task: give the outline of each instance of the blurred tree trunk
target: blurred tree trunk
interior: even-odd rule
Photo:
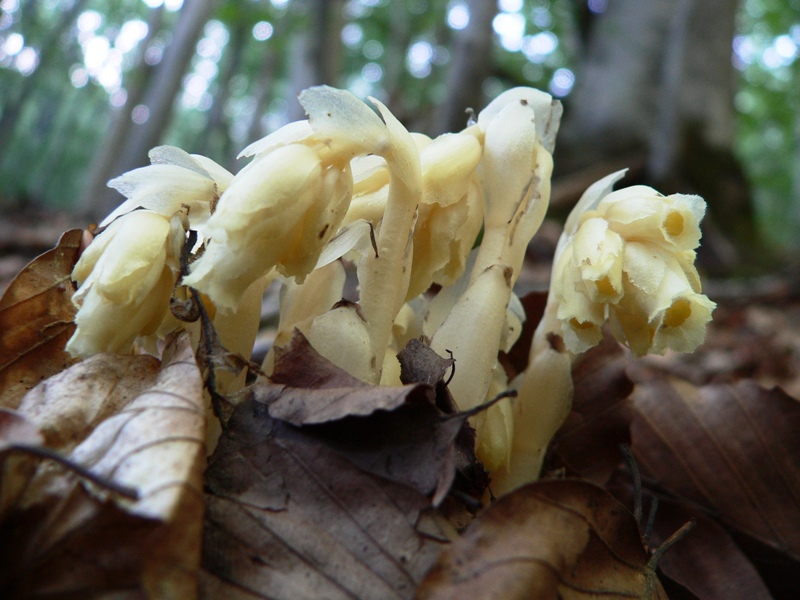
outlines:
[[[626,165],[634,168],[624,184],[641,182],[656,186],[662,193],[697,193],[705,197],[711,211],[706,227],[718,267],[730,267],[740,258],[715,230],[721,230],[727,239],[751,248],[756,236],[749,193],[743,172],[733,153],[735,72],[731,59],[737,0],[722,0],[712,3],[695,0],[613,0],[592,25],[573,93],[567,98],[568,108],[557,151],[559,173],[579,172],[594,164],[606,173]]]
[[[148,17],[148,33],[138,46],[133,63],[134,67],[127,76],[128,82],[126,87],[127,95],[124,105],[112,113],[109,129],[95,153],[89,168],[80,203],[80,212],[91,218],[98,218],[103,216],[98,199],[111,193],[106,186],[107,181],[120,173],[115,171],[118,155],[115,150],[123,147],[133,124],[131,117],[132,109],[141,102],[155,69],[146,62],[146,52],[156,34],[160,30],[163,19],[163,4],[152,10]]]
[[[150,149],[158,144],[169,122],[174,102],[182,86],[183,78],[195,53],[195,47],[202,31],[210,16],[215,0],[187,0],[182,7],[172,35],[172,41],[165,51],[141,102],[149,111],[149,117],[141,124],[132,124],[124,144],[110,151],[116,158],[110,170],[111,176],[116,176],[130,170],[149,164],[147,155]],[[116,191],[105,188],[95,195],[86,197],[83,203],[94,216],[106,214],[119,204],[122,199]]]
[[[75,0],[69,8],[63,12],[49,38],[49,43],[43,44],[39,54],[39,63],[35,71],[23,79],[20,85],[11,87],[7,91],[9,95],[4,99],[2,113],[0,117],[0,161],[4,161],[6,157],[6,152],[12,140],[19,118],[31,95],[39,86],[41,78],[47,76],[50,62],[63,50],[60,39],[63,34],[77,18],[88,0]],[[25,8],[30,14],[36,14],[38,2],[32,2]]]
[[[387,94],[387,105],[393,107],[393,111],[400,112],[402,121],[404,90],[402,84],[406,75],[405,59],[407,50],[413,35],[410,16],[408,8],[404,3],[396,2],[389,4],[387,8],[391,25],[388,29],[385,50],[383,57],[383,66],[384,70],[382,84]]]
[[[225,107],[230,96],[230,85],[233,78],[240,70],[245,46],[248,39],[250,24],[239,22],[231,30],[224,63],[216,80],[216,89],[211,106],[207,114],[206,125],[201,139],[196,142],[194,151],[214,158],[224,165],[232,159],[232,150],[228,119],[225,114]]]
[[[498,11],[497,3],[485,0],[470,0],[468,4],[469,12],[469,22],[467,27],[455,33],[452,51],[452,59],[447,78],[448,95],[446,101],[437,108],[430,130],[432,135],[448,132],[459,131],[465,127],[468,119],[465,109],[470,108],[479,111],[485,103],[482,84],[491,73],[493,65],[493,33],[492,22]]]
[[[278,70],[280,56],[276,48],[276,42],[275,38],[278,34],[276,25],[275,33],[262,57],[262,61],[255,85],[253,95],[255,100],[254,107],[247,130],[246,145],[263,137],[265,133],[262,124],[262,119],[266,110],[271,97],[272,85]]]
[[[296,97],[306,88],[316,85],[336,85],[340,69],[342,41],[341,34],[343,19],[343,0],[295,0],[293,8],[299,12],[301,22],[307,20],[307,26],[298,28],[291,42],[289,50],[289,95],[287,99],[287,113],[289,122],[305,118],[305,114]]]

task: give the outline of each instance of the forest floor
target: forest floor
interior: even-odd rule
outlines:
[[[100,444],[104,458],[137,456],[145,476],[140,488],[166,489],[183,480],[182,489],[202,489],[205,495],[176,496],[175,503],[195,503],[162,519],[171,532],[192,532],[192,536],[175,538],[168,557],[182,557],[168,576],[199,569],[198,523],[205,537],[199,582],[202,598],[222,597],[227,585],[255,585],[285,571],[290,591],[307,580],[308,560],[292,559],[283,547],[305,548],[311,521],[333,536],[323,553],[353,558],[347,569],[327,569],[324,559],[310,573],[324,585],[361,586],[365,567],[378,574],[384,567],[381,556],[394,556],[400,582],[379,579],[371,597],[386,597],[389,590],[410,598],[409,580],[426,597],[482,598],[497,590],[499,576],[526,579],[558,550],[552,564],[572,564],[553,585],[597,586],[612,581],[620,593],[651,579],[657,563],[659,578],[670,598],[796,598],[800,590],[796,575],[800,559],[800,452],[796,434],[800,419],[800,286],[797,278],[776,271],[746,278],[704,278],[704,292],[718,304],[703,345],[692,354],[669,353],[635,360],[611,340],[587,352],[573,369],[573,410],[550,446],[543,479],[494,501],[475,517],[475,504],[488,484],[483,470],[475,471],[474,438],[446,431],[459,415],[418,412],[420,402],[398,395],[391,411],[374,410],[372,392],[315,359],[313,350],[291,341],[269,383],[259,382],[235,406],[208,466],[187,467],[185,448],[176,442],[203,432],[179,402],[203,401],[200,371],[186,339],[170,344],[161,368],[152,357],[107,355],[99,381],[144,390],[116,417],[137,414],[126,451],[108,450],[102,435],[116,416],[103,394],[98,394],[102,424],[89,427],[82,447]],[[0,294],[31,259],[54,247],[64,231],[84,225],[65,212],[30,210],[0,215]],[[123,497],[124,515],[80,489],[82,505],[94,524],[71,541],[82,562],[113,556],[120,543],[101,534],[110,523],[139,558],[150,553],[150,542],[137,534],[142,514],[127,504],[131,489],[110,490]],[[531,245],[517,289],[530,316],[547,289],[551,260],[561,226],[547,220]],[[92,396],[93,363],[87,359],[26,394],[27,410],[39,411],[37,402],[71,399],[82,414]],[[275,285],[265,294],[254,358],[258,362],[274,340],[279,294]],[[37,561],[20,560],[0,569],[0,591],[38,585]],[[28,530],[47,523],[18,505],[19,517],[0,518],[0,534],[7,530],[21,547],[38,538]],[[428,480],[435,482],[441,517],[463,534],[457,539],[442,535],[428,509]],[[274,409],[297,389],[311,420],[298,423]],[[507,574],[484,576],[504,552],[522,552],[531,559]],[[154,434],[187,470],[179,479],[162,455],[146,458]],[[30,440],[21,445],[12,437],[32,434],[6,417],[4,435],[14,442],[0,449],[35,451]],[[444,459],[453,451],[461,462],[450,494],[438,497],[442,473],[455,467]],[[341,413],[318,422],[319,400],[331,397],[339,389],[350,404],[333,403]],[[54,554],[61,583],[82,586],[80,572]],[[185,421],[169,422],[148,403],[155,392],[176,411]],[[520,372],[528,362],[524,327],[519,356],[505,354],[506,368]],[[40,327],[26,318],[15,319],[32,330],[30,356],[37,363]],[[58,442],[71,422],[59,415],[48,443]],[[373,515],[381,535],[357,522],[353,515]],[[645,525],[634,499],[647,504],[655,519]],[[635,463],[622,464],[619,444],[629,445]],[[586,526],[611,547],[586,542]],[[337,380],[329,389],[305,382],[309,371],[315,381]],[[265,536],[249,523],[253,514],[264,519]],[[361,399],[371,404],[375,414],[363,418]],[[119,465],[106,463],[105,486]],[[564,521],[570,527],[551,530],[541,524]],[[480,585],[465,592],[460,586],[471,577]],[[264,597],[284,597],[276,589],[263,588]],[[398,497],[410,512],[397,518]],[[110,579],[109,587],[128,585],[128,579]],[[407,553],[409,539],[425,550]],[[352,435],[358,423],[369,425],[360,435]],[[64,477],[60,471],[42,471],[46,477]],[[298,463],[314,476],[299,477]],[[347,546],[351,537],[359,540],[357,551]],[[192,542],[190,557],[179,540]],[[445,388],[442,371],[433,380]],[[389,490],[387,480],[406,486]],[[618,501],[631,510],[621,516]],[[384,494],[395,499],[377,506]],[[618,562],[632,552],[636,561]],[[429,381],[428,372],[411,382]],[[677,539],[681,545],[662,554]],[[536,578],[552,575],[546,568]]]
[[[800,398],[800,282],[794,274],[773,272],[743,279],[704,279],[704,292],[718,304],[704,344],[693,355],[683,355],[671,352],[664,356],[650,356],[642,360],[649,366],[682,377],[697,385],[714,382],[729,382],[749,378],[768,388],[779,384],[791,397]],[[62,211],[27,209],[13,213],[0,212],[0,295],[23,267],[37,256],[55,246],[62,233],[71,228],[81,228],[84,224],[78,217]],[[516,290],[520,297],[531,291],[545,291],[548,287],[550,262],[561,228],[555,221],[546,221],[531,245]],[[260,333],[255,355],[264,354],[274,332],[268,324],[274,322],[277,315],[277,294],[268,292],[265,298],[263,321],[267,325]]]

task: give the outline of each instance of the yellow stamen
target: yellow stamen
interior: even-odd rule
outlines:
[[[677,327],[683,324],[687,318],[691,315],[691,305],[687,299],[679,299],[670,306],[665,315],[663,324],[667,327]]]
[[[616,292],[608,276],[604,276],[602,279],[595,281],[596,288],[601,295],[608,296],[613,296]]]
[[[670,212],[663,222],[664,230],[672,237],[677,237],[682,233],[684,226],[684,218],[679,212]]]

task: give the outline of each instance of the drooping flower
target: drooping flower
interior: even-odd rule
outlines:
[[[151,335],[157,331],[169,308],[169,300],[175,284],[180,246],[184,232],[179,218],[172,220],[150,211],[138,210],[118,218],[90,244],[75,266],[72,277],[81,284],[72,300],[79,309],[76,318],[77,329],[65,348],[73,355],[85,357],[101,352],[128,352],[137,337]]]
[[[203,255],[193,264],[190,275],[183,282],[205,293],[221,308],[229,310],[235,308],[244,292],[255,280],[275,267],[282,275],[302,281],[315,267],[322,249],[338,229],[350,202],[352,191],[352,178],[349,163],[355,155],[385,150],[387,143],[386,126],[372,110],[348,92],[326,87],[305,90],[300,99],[309,116],[309,121],[287,126],[287,131],[273,134],[248,148],[245,153],[256,153],[255,159],[236,176],[220,199],[207,227],[209,241]]]
[[[639,356],[649,353],[663,353],[668,348],[685,352],[693,351],[702,341],[715,304],[701,293],[699,276],[694,265],[694,249],[699,245],[701,220],[705,211],[705,202],[698,196],[676,194],[665,197],[647,186],[635,186],[612,192],[609,187],[622,176],[616,173],[592,186],[571,215],[558,249],[553,270],[552,292],[558,302],[557,315],[561,322],[561,333],[567,347],[572,352],[581,352],[600,342],[602,326],[608,319],[617,338]]]

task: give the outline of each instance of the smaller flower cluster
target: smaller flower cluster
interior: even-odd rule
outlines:
[[[611,185],[623,176],[622,171],[603,179],[588,190],[569,219],[558,248],[553,271],[552,291],[558,302],[557,316],[561,322],[561,334],[568,351],[579,353],[597,344],[602,338],[601,326],[608,320],[617,339],[627,345],[637,357],[649,353],[663,354],[667,348],[683,352],[692,351],[701,343],[715,303],[701,293],[700,279],[694,265],[696,248],[700,241],[700,224],[705,212],[705,202],[699,196],[676,194],[665,197],[648,186],[634,186],[611,192]]]
[[[71,276],[80,284],[73,301],[79,309],[76,318],[77,330],[65,348],[73,355],[87,357],[100,352],[127,352],[135,340],[146,346],[170,318],[169,301],[180,273],[180,257],[190,216],[192,228],[202,231],[217,200],[234,176],[206,157],[189,154],[175,147],[161,146],[150,151],[151,165],[130,172],[108,183],[129,198],[100,224],[101,231],[82,255]]]

